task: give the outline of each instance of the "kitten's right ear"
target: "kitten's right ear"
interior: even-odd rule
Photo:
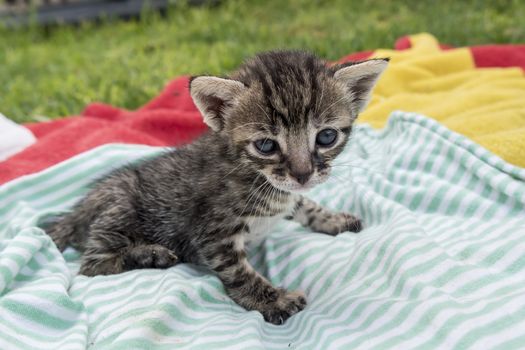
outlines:
[[[246,89],[245,85],[238,81],[210,76],[200,76],[196,77],[192,77],[190,81],[190,93],[195,104],[203,116],[206,124],[213,130],[217,132],[221,130],[224,125],[224,121],[228,116],[228,112],[234,104],[237,97]]]

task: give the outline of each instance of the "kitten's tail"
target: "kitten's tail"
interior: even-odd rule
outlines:
[[[52,239],[60,251],[64,251],[67,246],[71,246],[80,251],[83,251],[85,243],[88,233],[88,229],[90,222],[83,222],[87,218],[81,217],[74,211],[73,212],[55,217],[50,221],[43,225],[46,232]]]

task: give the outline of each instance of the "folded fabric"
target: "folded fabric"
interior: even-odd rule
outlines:
[[[498,45],[443,50],[436,39],[428,34],[419,34],[400,40],[396,46],[397,50],[376,50],[367,57],[391,57],[391,64],[379,82],[369,107],[359,118],[360,122],[368,123],[378,128],[383,126],[392,110],[402,109],[421,113],[437,120],[449,128],[470,138],[515,165],[525,167],[525,74],[525,45]],[[488,67],[509,67],[516,66],[515,68],[485,68]]]
[[[28,129],[13,122],[5,117],[4,115],[0,114],[0,161],[4,160],[13,155],[21,151],[37,141],[34,135]]]
[[[75,155],[100,145],[114,142],[160,146],[169,145],[176,146],[189,142],[202,133],[206,128],[201,116],[194,106],[189,94],[187,77],[181,77],[169,83],[161,93],[151,101],[136,111],[129,111],[98,103],[89,105],[80,116],[75,116],[47,122],[26,124],[27,128],[38,138],[38,142],[22,152],[15,155],[5,162],[0,162],[0,184],[21,176],[39,171]]]
[[[417,115],[398,112],[392,116],[384,131],[376,131],[367,126],[359,126],[340,159],[331,180],[312,191],[309,196],[329,208],[354,212],[363,218],[366,228],[359,234],[344,233],[336,237],[308,232],[293,223],[283,223],[274,229],[264,244],[251,252],[251,262],[276,285],[305,291],[309,305],[281,326],[265,323],[259,313],[246,311],[229,299],[216,276],[189,264],[180,264],[167,270],[140,270],[112,276],[83,277],[74,275],[78,268],[78,254],[71,250],[65,252],[65,260],[38,224],[45,217],[68,209],[77,198],[86,192],[89,181],[124,163],[159,153],[160,148],[126,145],[107,145],[79,155],[39,173],[13,181],[0,187],[0,349],[13,349],[247,349],[523,349],[525,330],[525,170],[511,165],[462,136],[446,129],[435,121]]]
[[[360,117],[360,121],[378,127],[384,126],[388,114],[397,109],[417,111],[435,118],[450,128],[473,139],[515,165],[525,166],[525,79],[520,68],[500,68],[478,69],[482,67],[520,67],[525,70],[525,45],[494,45],[455,49],[440,44],[428,33],[401,38],[396,44],[396,50],[382,50],[362,52],[344,57],[341,61],[390,56],[392,60],[389,68],[379,84],[369,109]],[[99,145],[112,142],[144,144],[156,146],[163,145],[178,145],[192,140],[205,129],[200,117],[191,100],[187,87],[187,78],[182,77],[171,82],[159,96],[137,111],[128,111],[101,104],[91,104],[81,115],[44,123],[26,125],[39,138],[36,144],[5,162],[0,162],[0,184],[20,176],[38,171]]]

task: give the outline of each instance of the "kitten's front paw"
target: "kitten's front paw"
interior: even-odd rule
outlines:
[[[354,216],[350,214],[346,213],[330,213],[324,217],[314,220],[311,226],[316,231],[325,233],[331,235],[336,235],[343,232],[348,232],[348,231],[357,233],[362,230],[362,225],[361,220]]]
[[[278,295],[277,299],[265,305],[260,311],[266,321],[278,325],[283,324],[288,318],[304,309],[307,303],[305,295],[300,291],[289,292],[283,289],[277,289]]]
[[[360,219],[350,214],[346,213],[341,213],[340,216],[342,217],[343,221],[342,223],[340,232],[344,232],[348,231],[352,232],[357,233],[361,231],[363,227],[362,223]]]

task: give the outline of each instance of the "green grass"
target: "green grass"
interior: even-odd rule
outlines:
[[[14,31],[0,28],[0,112],[19,122],[40,120],[78,113],[90,102],[100,101],[131,109],[138,107],[159,92],[163,85],[172,78],[182,74],[224,74],[233,69],[246,57],[259,51],[277,48],[304,48],[312,50],[328,59],[336,59],[351,52],[382,47],[392,47],[398,36],[425,31],[433,33],[440,40],[457,46],[490,43],[525,43],[525,1],[461,1],[451,0],[437,1],[337,0],[331,1],[271,0],[267,1],[223,1],[220,7],[174,7],[165,18],[146,12],[141,19],[127,22],[106,20],[102,25],[86,24],[79,27],[59,27],[47,32],[37,27]]]

